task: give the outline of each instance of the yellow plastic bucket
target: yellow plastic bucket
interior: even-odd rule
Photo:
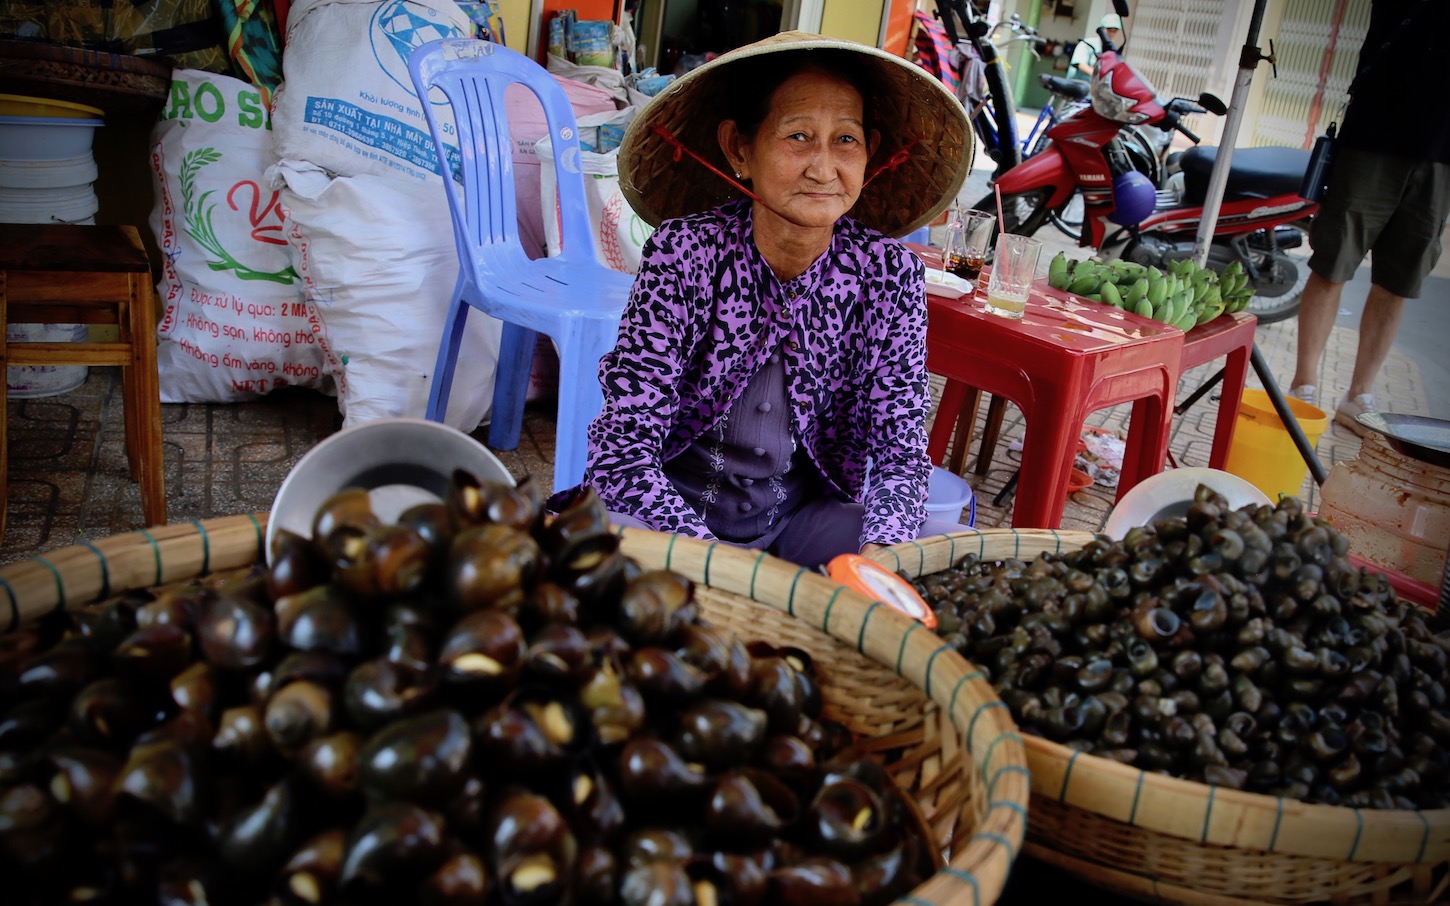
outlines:
[[[1308,468],[1286,427],[1279,417],[1267,393],[1253,388],[1244,388],[1232,442],[1225,464],[1225,470],[1248,481],[1276,501],[1282,496],[1300,496]],[[1286,401],[1313,448],[1329,423],[1325,412],[1298,399],[1285,396]]]

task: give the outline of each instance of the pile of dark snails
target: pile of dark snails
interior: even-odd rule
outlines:
[[[1215,491],[1200,485],[1185,515],[1134,528],[1119,542],[1096,540],[1076,551],[1023,560],[981,561],[971,554],[950,569],[911,580],[936,612],[940,634],[984,671],[1022,729],[1088,753],[1195,781],[1322,804],[1391,809],[1450,808],[1450,722],[1445,687],[1450,637],[1431,631],[1421,611],[1396,597],[1385,576],[1351,564],[1347,539],[1293,498],[1235,510]]]
[[[0,644],[0,870],[6,903],[321,904],[719,906],[887,903],[929,878],[938,863],[929,829],[881,765],[860,755],[846,726],[823,715],[822,679],[806,651],[741,640],[702,621],[693,583],[676,572],[644,569],[623,553],[598,498],[589,492],[548,520],[532,484],[483,483],[459,471],[443,501],[414,506],[389,523],[378,518],[364,489],[344,489],[317,512],[311,538],[277,531],[270,565],[115,597],[100,605],[47,618]]]

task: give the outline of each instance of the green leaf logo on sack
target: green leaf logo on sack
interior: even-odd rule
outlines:
[[[407,0],[395,0],[395,2],[382,4],[373,18],[371,40],[374,55],[379,65],[388,76],[411,95],[416,96],[408,69],[408,60],[413,50],[432,40],[462,36],[452,24],[442,20],[438,12]]]
[[[245,265],[228,252],[219,239],[212,219],[218,203],[211,200],[216,191],[210,189],[197,195],[197,177],[207,166],[222,160],[222,153],[210,146],[187,153],[183,159],[179,178],[187,220],[185,228],[190,236],[213,257],[207,264],[214,271],[233,271],[239,279],[291,284],[298,278],[291,265],[277,272],[258,271]],[[251,193],[248,215],[251,223],[251,237],[256,241],[278,245],[287,245],[282,233],[281,213],[277,203],[278,193],[274,191],[270,199],[262,204],[262,190],[254,180],[240,180],[227,192],[226,199],[232,211],[241,212],[241,203]]]

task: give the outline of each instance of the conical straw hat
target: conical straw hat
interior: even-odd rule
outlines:
[[[732,84],[731,67],[739,61],[768,54],[805,53],[825,49],[855,52],[874,89],[872,118],[882,140],[867,169],[869,179],[850,215],[890,236],[903,236],[930,222],[954,200],[969,171],[972,158],[972,135],[963,107],[947,88],[914,63],[868,45],[790,30],[724,54],[670,84],[633,120],[622,142],[618,163],[622,192],[639,216],[653,226],[669,218],[702,212],[742,196],[741,190],[680,150],[657,130],[667,130],[679,143],[727,174],[731,170],[718,144],[717,131],[730,92],[740,87]]]

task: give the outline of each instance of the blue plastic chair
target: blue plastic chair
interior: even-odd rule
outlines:
[[[513,449],[518,445],[529,376],[538,332],[552,338],[560,359],[554,485],[556,491],[581,482],[586,465],[586,428],[603,404],[597,373],[600,358],[613,347],[633,277],[598,264],[579,164],[578,128],[567,95],[545,68],[507,47],[476,39],[442,39],[423,44],[410,57],[409,68],[445,174],[456,170],[462,179],[462,193],[453,179],[444,177],[460,262],[460,272],[442,337],[427,409],[428,420],[443,421],[468,311],[473,307],[503,321],[488,441],[496,449]],[[505,90],[515,83],[530,89],[544,107],[553,149],[562,247],[559,255],[530,260],[518,236],[511,139],[505,108]],[[452,106],[457,136],[446,133],[439,123],[436,87]]]

